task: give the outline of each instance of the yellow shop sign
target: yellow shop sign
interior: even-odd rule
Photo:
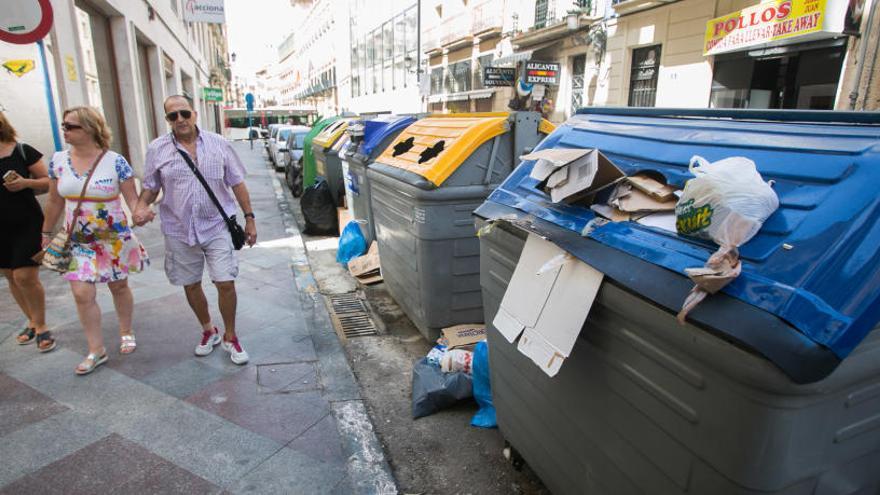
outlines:
[[[707,24],[703,51],[704,55],[712,55],[761,46],[797,42],[840,35],[846,6],[845,1],[835,0],[777,0],[766,2],[710,20]]]

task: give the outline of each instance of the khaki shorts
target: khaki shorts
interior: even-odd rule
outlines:
[[[172,285],[181,286],[191,285],[202,281],[205,262],[207,261],[209,276],[213,282],[224,282],[234,280],[238,274],[238,261],[230,235],[223,235],[212,240],[192,246],[173,238],[165,236],[165,253],[164,266],[166,275]]]

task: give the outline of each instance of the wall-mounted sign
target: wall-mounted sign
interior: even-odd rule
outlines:
[[[67,54],[64,58],[68,79],[71,81],[77,81],[78,77],[76,65],[73,56]]]
[[[223,24],[225,21],[225,13],[224,0],[185,0],[184,9],[184,19],[189,22],[199,22]]]
[[[531,84],[541,84],[558,85],[559,81],[560,64],[555,62],[526,61],[525,66],[525,82]]]
[[[210,101],[219,102],[223,101],[223,92],[222,88],[204,87],[202,89],[202,99],[206,101]]]
[[[31,71],[35,68],[35,64],[34,60],[24,59],[19,60],[7,60],[2,65],[8,72],[18,77],[21,77]]]
[[[34,43],[43,38],[49,33],[53,20],[53,12],[50,0],[3,0],[3,6],[0,10],[0,41],[16,44],[27,44]]]
[[[494,67],[483,67],[483,87],[496,87],[513,86],[516,78],[516,68]]]
[[[751,48],[796,43],[817,39],[839,36],[843,31],[844,20],[849,0],[777,0],[763,3],[710,20],[707,24],[704,40],[704,55],[712,55]]]

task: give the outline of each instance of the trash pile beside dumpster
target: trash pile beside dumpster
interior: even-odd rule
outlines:
[[[417,419],[454,405],[461,400],[475,398],[480,407],[471,422],[474,427],[493,428],[497,426],[494,407],[492,403],[487,344],[485,340],[486,332],[484,324],[464,324],[442,329],[442,335],[426,356],[415,363],[413,367],[412,400],[413,418]]]
[[[875,233],[880,225],[880,204],[871,185],[880,182],[880,120],[877,115],[843,113],[591,108],[582,110],[547,138],[475,212],[480,242],[480,276],[487,329],[493,400],[501,432],[554,493],[764,493],[793,494],[874,492],[880,485],[880,415],[880,254]],[[713,294],[675,321],[685,299],[700,291]],[[695,192],[706,175],[716,175],[709,195]],[[732,177],[696,171],[731,166]],[[568,183],[582,180],[590,186],[573,192]],[[604,182],[603,168],[620,176]]]

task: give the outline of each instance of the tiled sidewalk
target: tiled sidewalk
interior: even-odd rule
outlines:
[[[219,346],[206,358],[193,356],[200,329],[180,289],[168,284],[163,273],[163,245],[157,222],[135,232],[147,247],[153,265],[144,273],[132,276],[138,351],[125,357],[118,353],[118,327],[107,287],[99,288],[99,304],[104,312],[103,329],[111,361],[90,376],[78,377],[72,372],[87,350],[68,285],[48,271],[42,273],[49,308],[47,318],[61,348],[49,354],[38,354],[34,346],[18,346],[13,338],[24,322],[4,283],[0,295],[0,494],[153,493],[395,493],[394,482],[363,406],[355,379],[314,285],[299,236],[275,178],[258,152],[241,143],[235,145],[249,169],[248,184],[258,221],[259,246],[241,251],[237,326],[242,343],[252,358],[247,366],[235,366]],[[205,286],[216,322],[220,322],[215,292],[206,278]]]

